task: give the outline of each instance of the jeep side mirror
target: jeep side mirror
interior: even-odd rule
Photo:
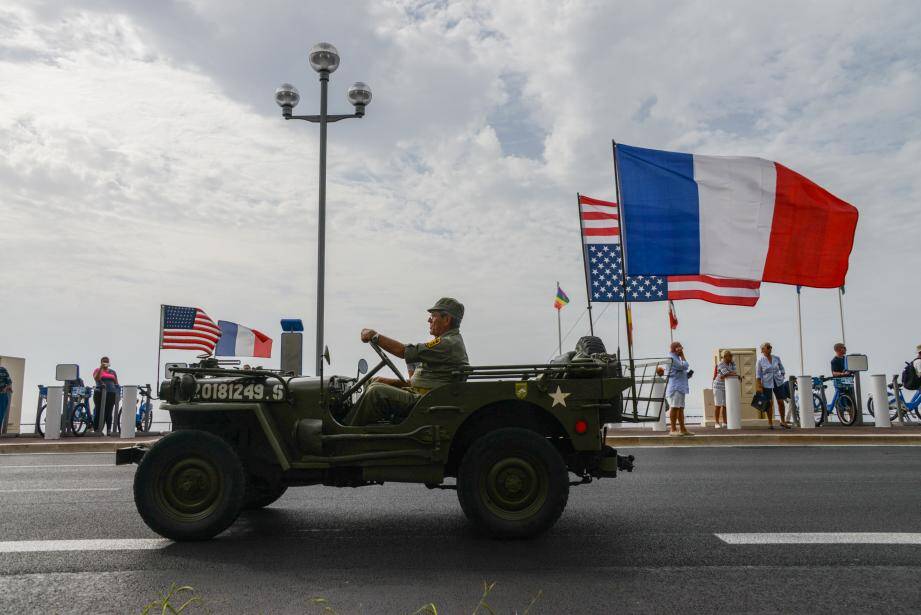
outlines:
[[[367,373],[369,367],[367,362],[364,358],[360,358],[358,362],[356,380],[362,375]]]
[[[324,346],[324,351],[322,357],[326,361],[327,365],[329,365],[331,361],[330,360],[330,355],[328,346]]]

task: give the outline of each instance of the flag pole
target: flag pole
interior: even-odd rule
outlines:
[[[561,308],[556,306],[558,325],[558,355],[562,355],[562,346],[561,323]],[[557,294],[560,290],[559,281],[557,281]],[[590,311],[588,315],[591,315]]]
[[[799,341],[800,359],[800,374],[805,373],[804,366],[803,334],[802,329],[801,302],[801,288],[798,284],[796,287],[796,298],[797,320]]]
[[[674,338],[672,324],[672,319],[671,312],[672,306],[667,300],[666,304],[668,332],[669,332],[669,342],[671,345],[674,341]]]
[[[590,328],[590,335],[594,336],[592,314],[591,292],[589,274],[587,267],[586,250],[582,225],[581,194],[577,192],[577,206],[580,235],[580,248],[582,253],[583,263],[583,267],[585,276],[587,299],[587,306]]]
[[[624,295],[624,310],[626,322],[628,329],[627,335],[629,368],[631,376],[631,388],[633,403],[633,412],[635,418],[638,413],[638,407],[635,366],[633,357],[632,322],[627,291],[627,280],[628,268],[627,253],[624,239],[626,232],[624,210],[621,195],[621,189],[618,166],[618,159],[616,145],[616,141],[612,139],[612,148],[614,168],[616,197],[618,208],[619,243],[621,248],[622,268],[621,282]]]
[[[845,332],[843,310],[843,304],[844,286],[840,286],[838,290],[839,314],[840,319],[841,335],[841,342],[846,345]]]
[[[158,351],[157,355],[156,378],[154,385],[156,393],[153,394],[158,395],[160,384],[160,369],[161,363],[162,341],[164,322],[164,314],[165,306],[161,303],[160,324],[158,334]]]

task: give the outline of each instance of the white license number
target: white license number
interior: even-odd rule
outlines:
[[[284,397],[284,387],[280,384],[271,385],[257,384],[225,383],[218,383],[198,382],[196,390],[196,397],[202,400],[215,401],[281,401]]]

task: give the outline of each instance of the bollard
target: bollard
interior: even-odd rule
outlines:
[[[800,419],[800,427],[804,429],[814,429],[816,425],[813,405],[812,386],[812,377],[808,375],[801,375],[796,377],[798,399],[796,401],[799,407]]]
[[[727,429],[740,430],[742,426],[741,389],[741,382],[739,378],[734,376],[724,378],[725,388],[726,406],[725,408]]]
[[[886,428],[891,427],[888,404],[888,397],[886,376],[882,374],[877,374],[870,377],[871,383],[871,388],[874,404],[874,414],[875,426],[879,428]]]
[[[122,411],[120,425],[120,438],[134,438],[136,434],[136,412],[138,393],[138,385],[122,386]]]
[[[45,412],[45,439],[53,440],[60,439],[61,431],[61,422],[63,403],[63,386],[49,386],[47,389],[47,406]]]
[[[660,402],[649,402],[659,404],[659,421],[652,423],[652,431],[668,431],[668,405],[664,400]],[[660,376],[654,376],[650,396],[653,400],[663,399],[665,395],[666,379]]]

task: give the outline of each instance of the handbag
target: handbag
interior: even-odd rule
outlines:
[[[754,394],[750,405],[761,413],[766,413],[770,405],[770,399],[762,392],[764,391],[759,391]]]

